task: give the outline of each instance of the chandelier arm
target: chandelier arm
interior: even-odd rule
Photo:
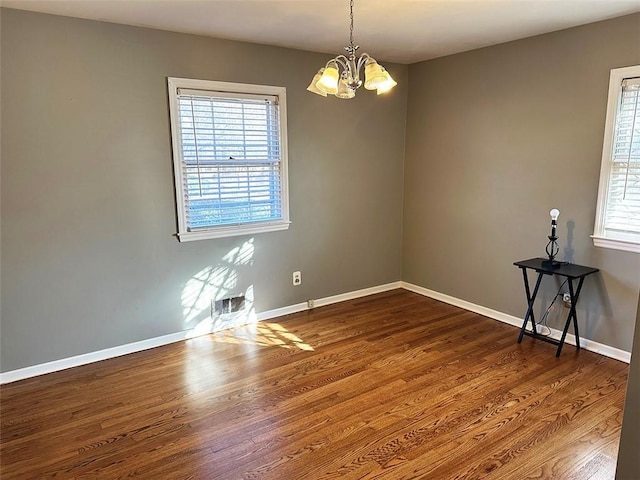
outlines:
[[[332,61],[334,61],[344,68],[342,69],[348,70],[350,69],[349,64],[349,60],[346,56],[342,55],[338,55],[327,63],[327,65]]]
[[[368,60],[373,58],[371,56],[366,53],[362,53],[358,59],[357,62],[355,71],[355,75],[359,78],[362,67],[366,62]]]
[[[372,59],[372,58],[369,54],[365,53],[362,53],[359,58],[358,57],[357,64],[358,68],[361,68],[362,64],[364,64],[368,59]]]

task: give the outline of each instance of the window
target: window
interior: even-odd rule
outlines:
[[[282,230],[289,227],[287,179],[286,88],[175,78],[168,79],[178,222],[178,236],[181,241],[187,241]]]
[[[640,252],[640,65],[611,70],[600,179],[593,245],[628,251]]]

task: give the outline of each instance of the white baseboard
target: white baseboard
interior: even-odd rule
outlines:
[[[415,285],[407,282],[401,282],[401,287],[405,289],[442,302],[459,307],[519,328],[522,326],[523,319],[460,299]],[[584,338],[580,338],[581,348],[630,364],[631,353],[623,350],[619,349]],[[563,331],[551,328],[550,337],[559,340]],[[576,346],[574,335],[568,333],[564,342]]]
[[[49,362],[6,372],[0,374],[0,384],[4,384],[91,363],[137,352],[185,340],[194,337],[194,333],[190,331],[181,331],[175,333],[88,353]],[[315,300],[315,307],[322,306],[362,297],[395,289],[402,287],[399,281]],[[257,314],[257,320],[262,321],[302,311],[309,309],[305,302],[263,312]],[[202,335],[211,333],[205,330]]]
[[[328,305],[363,297],[396,289],[402,288],[402,282],[398,281],[376,286],[318,299],[314,299],[315,308]],[[267,320],[273,318],[295,313],[309,309],[307,303],[305,302],[263,312],[257,314],[258,321]]]
[[[0,384],[8,383],[70,368],[124,355],[142,351],[153,348],[184,340],[189,338],[187,330],[175,333],[166,335],[97,351],[57,360],[15,370],[0,373]]]
[[[6,372],[0,374],[0,384],[4,384],[95,362],[133,353],[185,340],[194,337],[193,331],[182,331],[175,333],[62,359]],[[409,283],[399,281],[323,298],[315,299],[315,306],[319,307],[354,299],[399,288],[405,289],[436,300],[444,302],[517,327],[521,327],[522,319],[517,317]],[[630,363],[631,353],[584,338],[580,340],[582,348],[623,362]],[[262,321],[290,314],[308,310],[307,302],[305,302],[263,312],[257,314],[257,320]],[[561,331],[551,328],[551,337],[557,339],[561,338]],[[566,338],[566,342],[575,346],[575,336],[569,333]]]
[[[396,289],[402,288],[402,282],[398,281],[364,289],[346,293],[323,298],[315,300],[315,306],[318,307],[341,302],[363,297]]]

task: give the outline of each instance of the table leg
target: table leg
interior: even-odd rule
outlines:
[[[571,299],[571,307],[568,315],[560,342],[556,353],[556,357],[559,357],[567,334],[570,323],[573,322],[575,338],[576,340],[576,346],[579,351],[580,347],[580,342],[576,311],[576,307],[580,292],[584,281],[584,277],[581,277],[577,288],[574,293],[572,279],[568,279],[569,292]]]
[[[543,273],[538,273],[538,275],[534,289],[533,294],[530,294],[530,291],[526,269],[522,268],[526,297],[527,295],[528,306],[527,311],[525,315],[523,324],[519,335],[518,342],[519,344],[522,341],[528,320],[531,319],[533,333],[537,334],[535,326],[535,321],[533,311],[534,303],[540,286]]]

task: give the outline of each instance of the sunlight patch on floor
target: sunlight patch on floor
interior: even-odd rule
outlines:
[[[307,343],[278,323],[266,322],[259,322],[259,323],[242,326],[212,333],[209,337],[215,342],[222,343],[263,346],[277,346],[282,348],[297,349],[308,351],[314,351],[313,347]]]

